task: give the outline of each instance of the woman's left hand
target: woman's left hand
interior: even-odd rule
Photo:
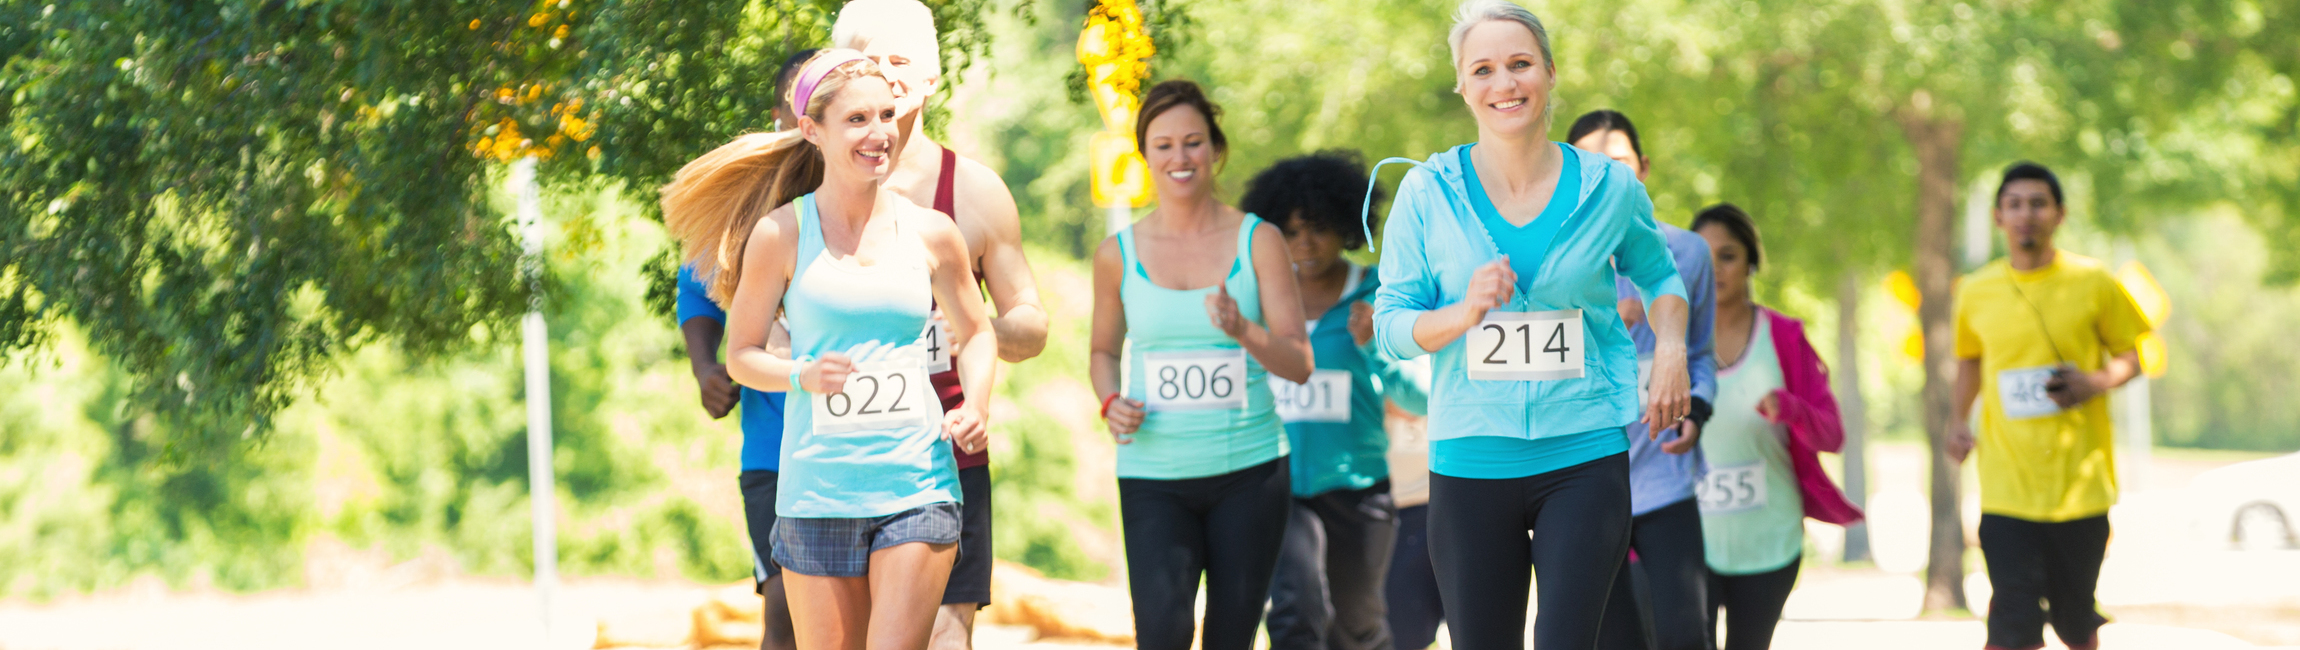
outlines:
[[[1246,331],[1247,320],[1242,317],[1235,299],[1227,293],[1226,285],[1217,285],[1217,292],[1208,295],[1205,302],[1210,321],[1213,326],[1235,340],[1243,337]]]
[[[945,439],[953,442],[965,453],[979,453],[987,448],[987,419],[977,406],[968,404],[946,413],[943,429]]]
[[[1690,408],[1690,381],[1684,347],[1679,346],[1666,346],[1656,350],[1646,412],[1643,421],[1651,432],[1657,432],[1674,426],[1688,415]]]

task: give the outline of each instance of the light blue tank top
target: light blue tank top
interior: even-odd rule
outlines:
[[[960,490],[951,446],[941,440],[941,419],[938,415],[921,424],[887,429],[820,433],[813,429],[813,402],[822,397],[795,387],[789,394],[776,509],[778,516],[805,518],[862,518],[889,515],[931,503],[960,501]],[[926,249],[912,230],[898,226],[900,247],[868,267],[835,258],[825,250],[816,203],[811,193],[797,200],[800,235],[794,275],[783,301],[789,325],[793,355],[806,359],[837,351],[861,362],[923,350],[895,350],[917,345],[931,313],[932,289]],[[928,413],[939,413],[938,402]]]
[[[1129,444],[1118,446],[1116,475],[1121,478],[1184,479],[1221,475],[1260,465],[1288,454],[1282,420],[1277,416],[1262,365],[1246,355],[1246,408],[1221,410],[1150,411]],[[1145,353],[1238,350],[1240,345],[1209,322],[1204,300],[1215,289],[1173,290],[1153,284],[1137,256],[1131,226],[1117,233],[1126,272],[1120,289],[1128,331],[1129,354],[1125,394],[1131,399],[1146,401]],[[1265,326],[1251,250],[1253,232],[1262,220],[1248,213],[1241,222],[1235,259],[1224,284],[1245,318]]]

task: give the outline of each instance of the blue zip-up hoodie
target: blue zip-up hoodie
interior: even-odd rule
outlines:
[[[1536,278],[1522,278],[1507,311],[1583,310],[1585,372],[1581,378],[1535,381],[1477,381],[1466,378],[1466,336],[1436,351],[1429,403],[1428,435],[1431,441],[1480,436],[1540,439],[1622,427],[1639,419],[1636,349],[1616,310],[1616,263],[1648,299],[1687,295],[1644,188],[1627,167],[1602,155],[1580,152],[1578,169],[1582,182],[1576,205],[1542,257]],[[1419,163],[1400,183],[1386,225],[1379,266],[1381,285],[1376,295],[1376,340],[1384,352],[1404,360],[1427,354],[1413,338],[1413,325],[1423,313],[1462,301],[1475,270],[1503,255],[1473,209],[1467,184],[1472,182],[1458,162],[1471,145],[1461,145]]]

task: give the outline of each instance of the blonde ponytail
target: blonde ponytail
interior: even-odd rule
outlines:
[[[722,305],[730,305],[740,273],[744,247],[758,220],[784,204],[816,189],[823,179],[823,156],[794,129],[780,132],[745,134],[683,166],[672,182],[663,188],[661,204],[668,231],[682,243],[683,260],[694,268],[696,277],[708,285],[710,298]]]
[[[682,243],[683,261],[695,268],[695,276],[709,287],[709,298],[723,306],[731,304],[740,275],[745,245],[758,220],[783,205],[817,189],[825,176],[823,153],[795,128],[778,132],[746,134],[707,153],[682,167],[671,183],[661,188],[661,205],[667,230]],[[884,77],[875,64],[865,59],[845,62],[824,75],[803,111],[810,118],[821,122],[827,106],[849,79],[862,76]]]

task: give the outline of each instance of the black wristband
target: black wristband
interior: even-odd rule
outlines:
[[[1707,421],[1713,416],[1713,406],[1706,400],[1698,396],[1692,396],[1691,403],[1686,419],[1692,421],[1698,426],[1705,428]]]

